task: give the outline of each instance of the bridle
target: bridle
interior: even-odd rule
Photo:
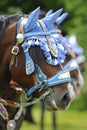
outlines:
[[[32,93],[39,89],[41,90],[42,89],[46,87],[46,88],[48,87],[49,88],[55,85],[61,84],[62,83],[71,82],[71,80],[69,72],[67,69],[64,69],[59,72],[58,72],[54,75],[52,77],[48,78],[47,77],[42,71],[40,67],[37,65],[35,64],[34,66],[34,63],[28,51],[29,48],[27,42],[26,43],[26,38],[32,35],[45,35],[48,42],[48,43],[52,45],[52,44],[49,38],[47,37],[51,34],[54,33],[58,33],[57,30],[49,31],[46,30],[46,31],[42,29],[44,31],[40,32],[36,32],[35,34],[33,33],[24,33],[23,29],[24,23],[25,21],[26,23],[27,18],[22,18],[18,21],[17,28],[17,42],[16,44],[12,49],[12,54],[16,56],[17,55],[19,51],[18,44],[23,44],[21,45],[22,47],[25,55],[26,63],[26,75],[28,75],[32,73],[34,70],[36,74],[38,81],[37,79],[38,84],[29,89],[27,92],[28,97],[30,97]],[[55,57],[54,51],[55,53],[55,49],[53,45],[51,52],[53,49],[53,54]],[[17,52],[15,55],[14,51],[15,53],[15,46],[18,48],[17,51]],[[43,29],[43,26],[39,20],[40,27],[41,26]],[[10,62],[10,66],[11,66],[15,63]],[[32,66],[31,71],[30,69],[29,71],[29,67]],[[13,59],[12,61],[14,61]],[[63,78],[60,78],[61,77]]]

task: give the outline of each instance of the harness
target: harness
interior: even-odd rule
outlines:
[[[58,31],[57,30],[49,31],[45,31],[41,22],[39,21],[40,26],[41,26],[43,31],[42,32],[32,33],[24,33],[23,27],[24,25],[24,21],[26,21],[26,18],[22,18],[18,21],[17,28],[17,41],[15,45],[15,47],[14,45],[11,52],[12,54],[11,60],[9,65],[9,69],[11,72],[12,66],[16,57],[19,52],[19,43],[22,47],[25,55],[26,62],[26,66],[25,69],[26,75],[28,75],[32,74],[35,70],[36,76],[37,81],[34,81],[38,83],[34,85],[34,86],[27,90],[23,87],[19,85],[19,84],[12,80],[13,82],[10,82],[10,86],[13,83],[13,87],[10,87],[13,89],[21,93],[24,93],[27,100],[29,100],[33,93],[37,90],[39,91],[44,90],[44,92],[40,97],[35,99],[31,102],[22,103],[14,102],[9,100],[5,100],[1,98],[0,99],[0,114],[4,120],[6,120],[8,122],[7,125],[7,129],[9,130],[11,128],[14,130],[14,129],[16,125],[15,120],[19,119],[20,116],[22,112],[22,109],[27,106],[37,103],[37,102],[42,100],[48,95],[52,92],[52,86],[57,85],[63,83],[71,82],[71,78],[70,75],[69,70],[65,68],[61,70],[54,75],[52,77],[48,78],[47,77],[42,71],[40,67],[36,64],[35,65],[29,53],[28,48],[29,50],[28,45],[26,41],[26,38],[31,36],[34,35],[45,35],[47,41],[49,45],[50,50],[52,55],[55,57],[58,55],[56,50],[55,46],[53,46],[49,38],[49,35],[54,33],[58,33]],[[9,120],[8,112],[7,111],[5,107],[6,106],[7,106],[15,108],[19,108],[18,111],[15,116],[13,120]]]

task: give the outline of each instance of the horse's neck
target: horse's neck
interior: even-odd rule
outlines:
[[[14,41],[15,35],[15,31],[16,23],[14,23],[12,24],[7,27],[2,35],[2,37],[0,37],[0,89],[1,93],[4,89],[4,88],[8,83],[10,79],[10,75],[9,72],[8,67],[11,57],[11,49],[14,44],[15,44]]]
[[[8,57],[10,53],[11,55],[11,49],[12,47],[15,43],[15,32],[16,28],[15,30],[16,26],[16,23],[12,23],[14,24],[9,25],[5,30],[1,37],[0,38],[0,66],[3,61],[6,55],[8,55]],[[1,61],[2,61],[2,62],[1,63]]]

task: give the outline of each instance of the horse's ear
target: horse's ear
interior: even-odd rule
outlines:
[[[27,32],[34,28],[38,19],[40,11],[40,7],[37,8],[32,12],[31,13],[29,16],[29,17],[26,22],[24,26],[24,31]]]
[[[46,16],[48,16],[52,14],[53,12],[53,10],[51,8],[46,14]]]
[[[62,8],[60,9],[54,13],[42,19],[42,20],[45,24],[47,28],[51,28],[49,27],[52,26],[52,25],[56,20],[61,13],[63,9]]]
[[[65,20],[68,15],[68,13],[64,13],[59,17],[57,18],[56,23],[59,25]]]

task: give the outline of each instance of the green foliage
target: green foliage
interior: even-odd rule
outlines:
[[[87,113],[86,111],[82,112],[76,111],[67,110],[63,111],[57,111],[56,114],[56,125],[58,130],[87,130],[87,116],[86,118]],[[37,108],[37,106],[33,107],[32,114],[34,119],[36,123],[36,125],[32,125],[32,124],[25,121],[24,121],[22,125],[21,130],[38,130],[42,129],[40,128],[41,114],[40,116],[41,112],[39,104]],[[44,130],[53,130],[53,126],[52,122],[53,124],[52,116],[52,112],[46,111],[45,110],[44,117]]]

